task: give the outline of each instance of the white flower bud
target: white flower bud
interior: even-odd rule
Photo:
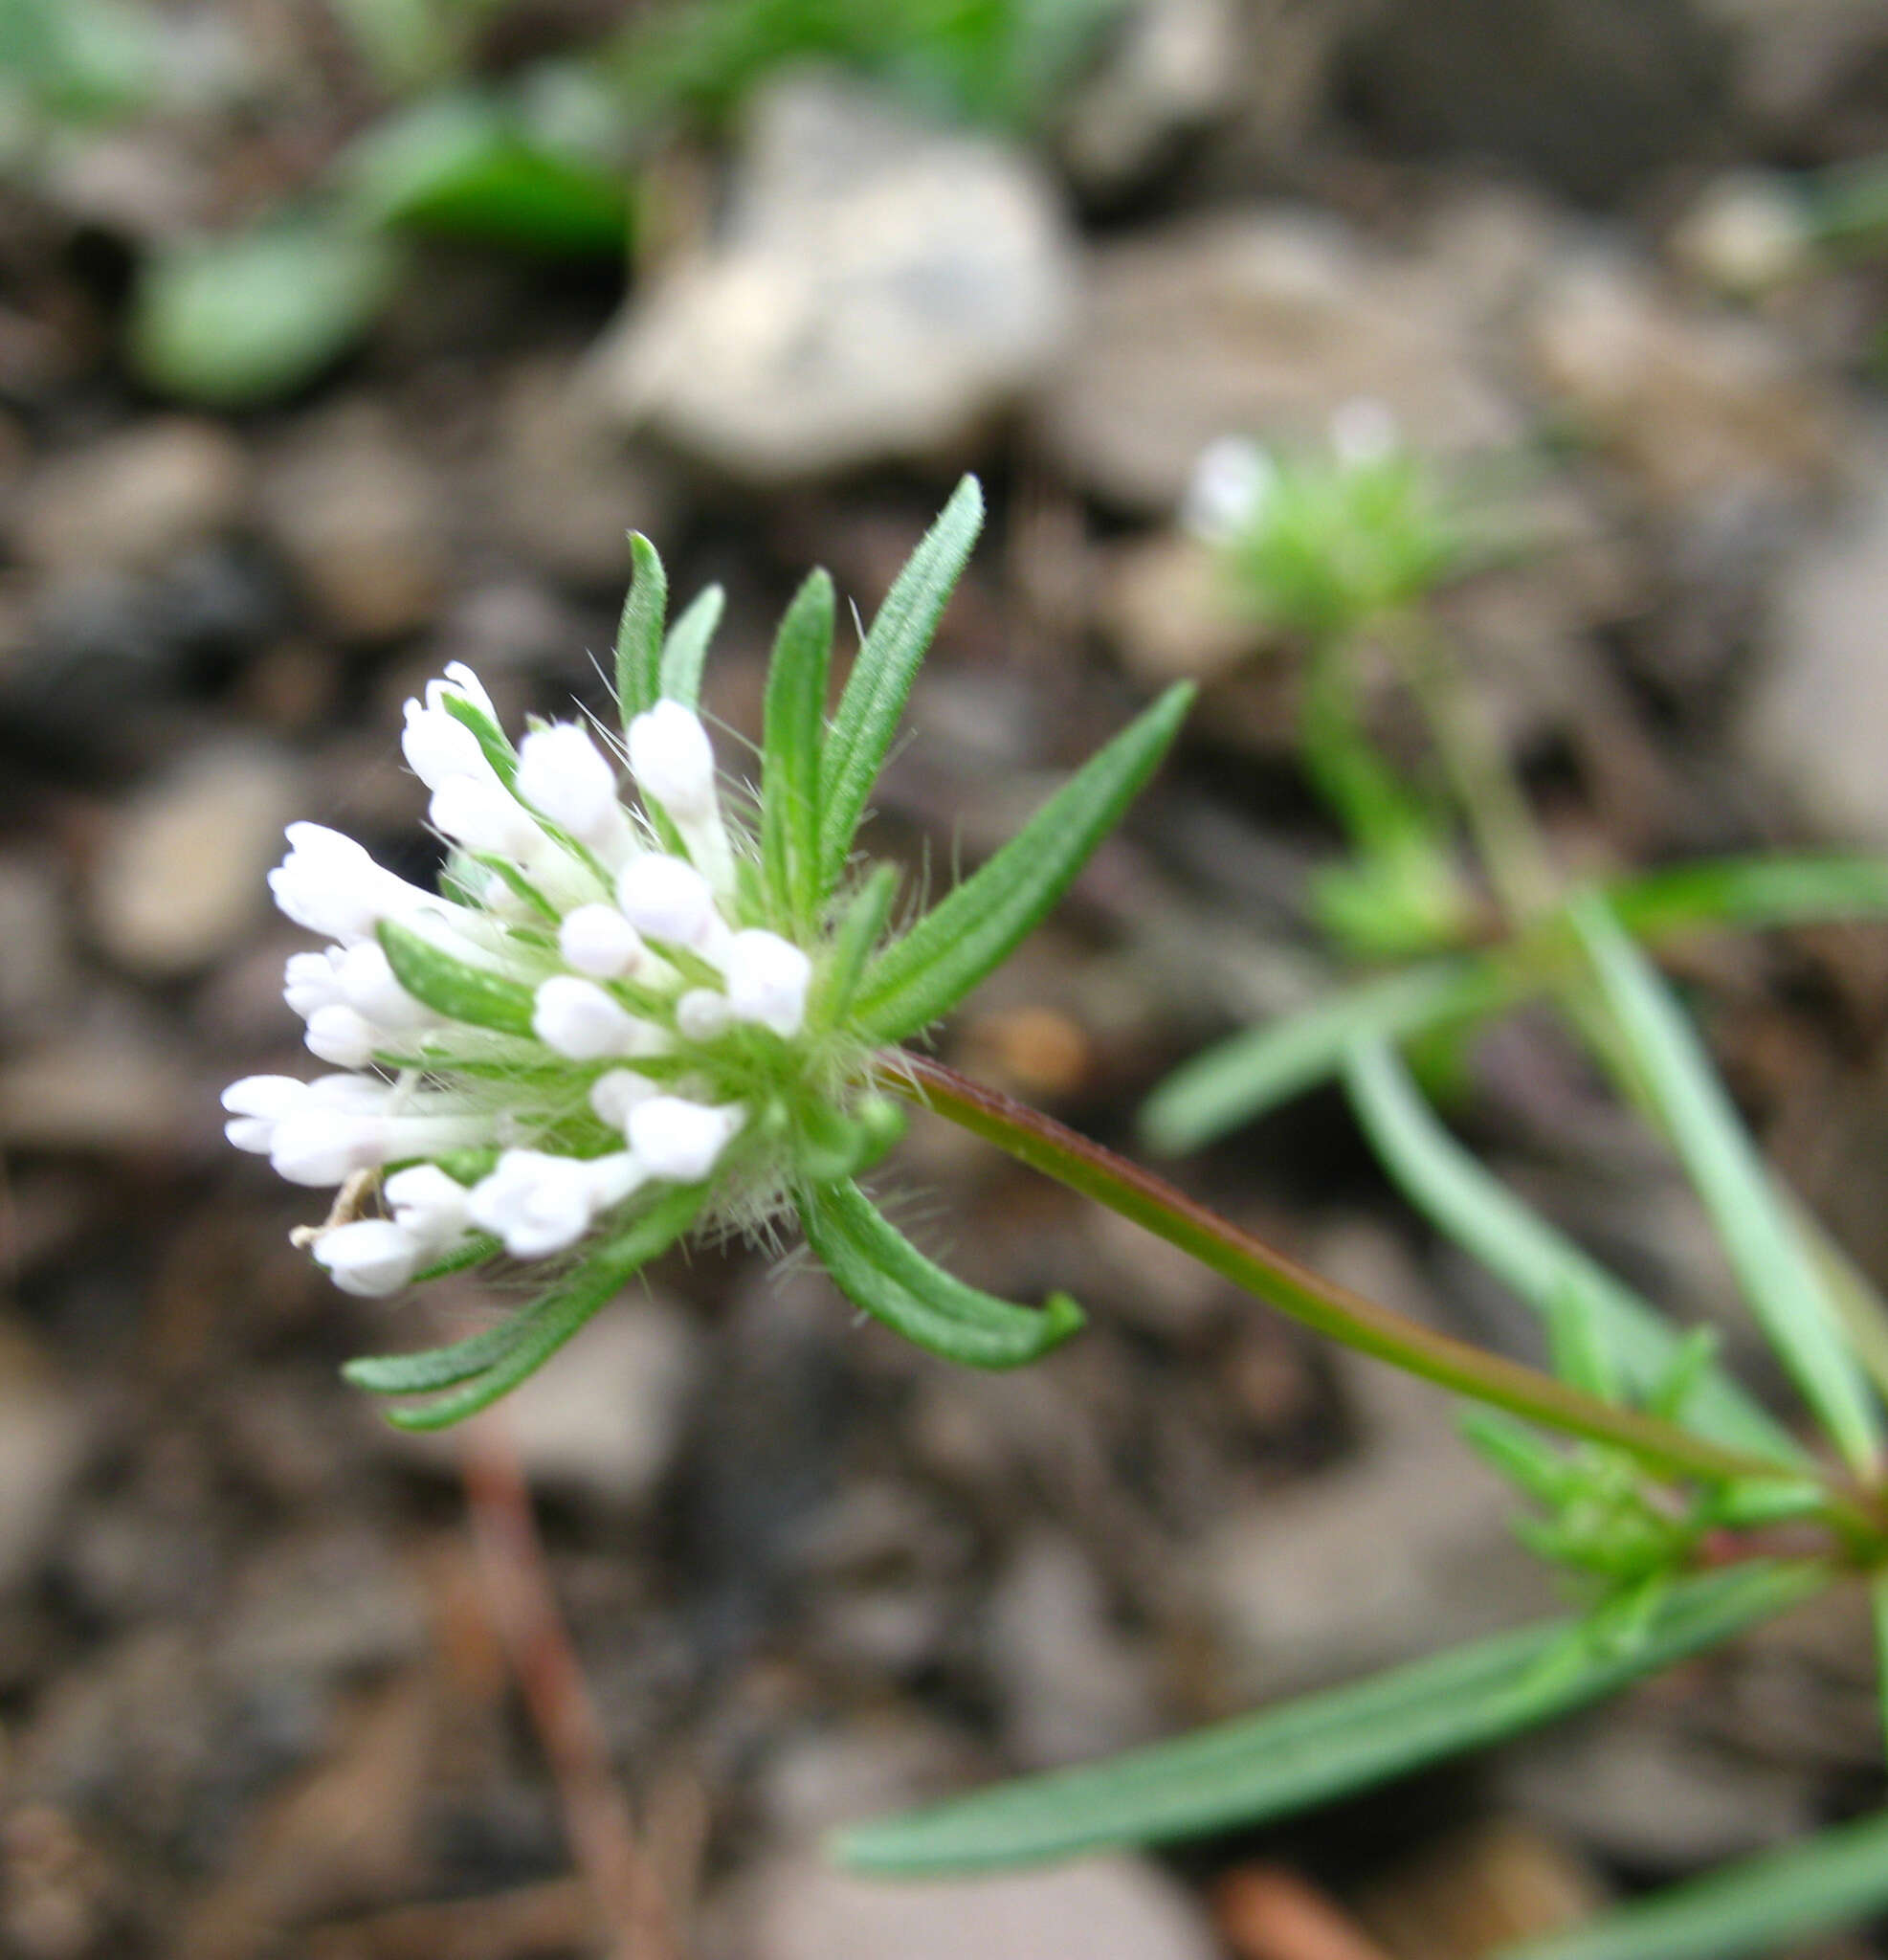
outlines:
[[[1237,535],[1255,521],[1277,481],[1277,467],[1263,449],[1246,437],[1224,436],[1206,445],[1194,466],[1181,510],[1182,528],[1209,543],[1219,543]]]
[[[451,776],[443,781],[433,792],[429,808],[429,822],[442,835],[474,854],[498,856],[522,861],[533,858],[544,847],[544,835],[530,814],[494,777]]]
[[[221,1105],[233,1118],[225,1126],[226,1137],[236,1147],[250,1153],[266,1155],[270,1152],[276,1128],[280,1120],[305,1104],[309,1097],[309,1086],[296,1079],[282,1076],[253,1076],[238,1080],[222,1091]]]
[[[290,1183],[314,1187],[338,1186],[358,1170],[375,1168],[386,1159],[387,1125],[379,1117],[337,1109],[307,1106],[284,1116],[276,1125],[270,1158],[277,1172]]]
[[[500,1237],[512,1257],[535,1259],[565,1249],[578,1240],[589,1227],[595,1192],[588,1166],[580,1161],[524,1149],[505,1150],[493,1172],[473,1188],[468,1198],[468,1214],[476,1225]]]
[[[1346,399],[1332,412],[1329,421],[1329,437],[1338,462],[1346,469],[1364,468],[1388,459],[1399,448],[1400,434],[1396,416],[1387,404],[1375,397],[1360,396]]]
[[[346,950],[336,972],[343,1002],[378,1027],[389,1031],[407,1031],[433,1024],[437,1017],[398,984],[383,947],[377,942],[366,941]]]
[[[639,1102],[629,1111],[626,1127],[631,1147],[655,1177],[693,1184],[705,1178],[746,1118],[744,1106],[736,1104],[710,1107],[670,1095],[658,1095]]]
[[[285,964],[283,996],[290,1009],[305,1020],[320,1008],[342,1002],[339,970],[346,950],[340,947],[331,947],[322,951],[291,954]]]
[[[566,965],[580,972],[599,979],[627,977],[645,962],[645,950],[639,933],[614,905],[596,903],[577,907],[563,919],[559,933],[560,951]]]
[[[694,989],[683,993],[676,1003],[675,1015],[677,1031],[687,1040],[700,1042],[711,1039],[726,1028],[731,1018],[729,1000],[720,992],[707,989]]]
[[[381,1218],[349,1222],[322,1233],[313,1245],[313,1254],[341,1290],[362,1297],[384,1297],[399,1291],[411,1281],[423,1250],[397,1224]]]
[[[349,1005],[338,1004],[319,1008],[309,1016],[304,1042],[313,1055],[343,1069],[366,1068],[377,1051],[387,1045],[386,1034]]]
[[[299,822],[286,827],[291,849],[283,863],[269,874],[268,881],[279,909],[297,924],[348,945],[371,937],[380,918],[402,915],[415,903],[433,902],[428,896],[378,866],[360,844],[337,832],[313,823]]]
[[[649,1052],[650,1037],[660,1033],[630,1013],[597,983],[573,975],[558,975],[543,983],[537,991],[532,1026],[539,1038],[559,1054],[579,1061]]]
[[[646,936],[702,950],[717,937],[715,927],[721,924],[708,882],[693,866],[679,858],[652,852],[634,858],[622,873],[617,883],[617,902],[632,924]]]
[[[811,960],[800,948],[768,930],[751,929],[736,933],[729,944],[725,964],[728,1010],[736,1020],[760,1024],[786,1038],[798,1033],[803,1023],[811,973]]]
[[[708,736],[698,715],[679,702],[666,699],[632,720],[627,733],[631,768],[642,794],[655,799],[678,825],[701,819],[717,809],[714,759]]]
[[[519,796],[535,811],[592,848],[616,840],[624,825],[614,771],[582,724],[559,722],[526,734],[521,746],[516,786]]]
[[[628,1069],[613,1069],[598,1078],[589,1091],[589,1103],[599,1119],[611,1127],[619,1130],[624,1129],[631,1108],[659,1093],[657,1085],[647,1078]]]
[[[446,780],[457,775],[487,779],[493,775],[491,765],[472,729],[439,706],[425,706],[411,698],[404,704],[405,724],[401,739],[403,752],[410,768],[429,790],[436,791]]]
[[[464,1237],[469,1224],[468,1191],[434,1164],[416,1164],[397,1171],[384,1181],[383,1193],[397,1225],[428,1255],[437,1256]]]
[[[444,679],[429,681],[424,691],[426,708],[430,711],[443,711],[446,695],[457,695],[496,724],[499,720],[497,710],[488,693],[472,669],[463,662],[449,662],[444,670]]]

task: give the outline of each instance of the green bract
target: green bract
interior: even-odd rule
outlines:
[[[1038,1310],[996,1300],[944,1274],[896,1231],[855,1181],[897,1136],[900,1122],[878,1084],[901,1070],[881,1046],[922,1030],[999,965],[1054,903],[1159,761],[1184,715],[1189,691],[1174,688],[1074,775],[1012,841],[925,917],[889,939],[899,875],[855,862],[855,841],[918,669],[982,522],[979,486],[966,478],[897,582],[865,637],[831,721],[825,714],[835,605],[826,573],[810,576],[783,618],[768,676],[758,794],[724,799],[696,701],[722,598],[712,588],[670,624],[666,578],[655,547],[639,536],[616,648],[622,742],[571,723],[534,726],[514,748],[477,678],[457,667],[407,706],[406,758],[433,793],[431,824],[453,847],[436,894],[403,883],[337,834],[299,824],[271,883],[285,913],[334,943],[291,959],[285,991],[317,1055],[344,1071],[314,1081],[250,1077],[225,1093],[233,1143],[264,1154],[292,1181],[343,1188],[328,1224],[307,1235],[317,1258],[345,1290],[375,1296],[496,1257],[550,1263],[547,1290],[499,1326],[446,1348],[352,1363],[349,1379],[380,1395],[428,1397],[392,1413],[403,1427],[438,1427],[475,1412],[528,1375],[640,1269],[693,1228],[751,1229],[790,1209],[837,1285],[860,1306],[931,1351],[977,1367],[1007,1368],[1041,1355],[1080,1326],[1080,1310],[1061,1295]],[[640,804],[620,800],[620,763],[627,762]]]

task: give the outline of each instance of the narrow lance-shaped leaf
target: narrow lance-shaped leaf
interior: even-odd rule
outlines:
[[[513,1339],[483,1370],[428,1403],[388,1411],[388,1421],[405,1430],[429,1431],[445,1428],[483,1410],[529,1376],[598,1312],[645,1265],[674,1244],[691,1224],[704,1197],[700,1186],[676,1187],[617,1236],[610,1239],[540,1302],[524,1311],[513,1331]],[[393,1372],[394,1356],[381,1362],[380,1382]],[[433,1357],[416,1356],[415,1365]]]
[[[834,612],[833,585],[825,570],[815,570],[803,584],[781,621],[768,670],[764,711],[762,824],[762,858],[770,902],[781,922],[803,930],[811,926],[824,895],[820,874],[820,750]]]
[[[667,577],[656,546],[639,532],[629,534],[633,564],[633,580],[620,615],[615,651],[615,685],[624,724],[654,706],[658,697],[663,635],[667,608]]]
[[[983,1369],[1009,1369],[1033,1360],[1074,1334],[1084,1324],[1080,1308],[1067,1295],[1053,1294],[1040,1310],[1032,1310],[981,1292],[939,1269],[889,1224],[857,1186],[848,1181],[810,1187],[799,1194],[798,1209],[811,1249],[843,1293],[856,1304],[916,1344],[946,1359]]]
[[[1484,956],[1442,959],[1335,988],[1322,1000],[1231,1036],[1191,1058],[1159,1084],[1141,1110],[1141,1130],[1149,1147],[1164,1154],[1177,1154],[1202,1147],[1337,1073],[1352,1041],[1370,1036],[1400,1042],[1446,1021],[1471,1018],[1499,1002],[1510,989],[1496,959]]]
[[[897,732],[913,681],[981,527],[984,508],[980,484],[966,475],[897,579],[865,635],[829,731],[821,763],[822,882],[829,890],[844,865],[875,783]]]
[[[1171,688],[1077,772],[998,853],[876,960],[863,979],[855,1006],[855,1017],[873,1039],[899,1040],[939,1017],[1005,959],[1050,910],[1154,770],[1185,718],[1195,690],[1184,682]]]
[[[678,616],[663,643],[659,663],[658,689],[660,698],[675,701],[691,709],[698,707],[706,653],[721,620],[724,605],[724,591],[718,583],[705,588]]]
[[[500,727],[475,703],[458,693],[449,690],[441,698],[441,705],[447,714],[470,729],[497,776],[506,789],[512,789],[517,774],[518,759],[515,748]]]
[[[1868,1474],[1879,1459],[1880,1418],[1817,1271],[1695,1034],[1659,978],[1602,901],[1590,895],[1571,902],[1568,910],[1638,1074],[1717,1228],[1746,1300],[1781,1360],[1852,1467]]]
[[[1382,1040],[1354,1043],[1345,1065],[1345,1084],[1359,1121],[1398,1189],[1446,1236],[1480,1260],[1551,1325],[1559,1296],[1576,1290],[1631,1389],[1642,1401],[1657,1393],[1680,1354],[1683,1337],[1657,1310],[1509,1192],[1437,1121],[1393,1051]],[[1805,1461],[1801,1448],[1719,1368],[1703,1369],[1687,1396],[1682,1417],[1689,1426],[1728,1445],[1793,1463]]]
[[[1099,1763],[1024,1779],[900,1816],[849,1828],[836,1840],[839,1860],[855,1872],[916,1878],[1034,1863],[1112,1846],[1164,1843],[1222,1829],[1255,1825],[1357,1791],[1595,1702],[1628,1682],[1719,1642],[1825,1587],[1833,1574],[1819,1566],[1754,1566],[1678,1582],[1658,1604],[1637,1643],[1627,1649],[1591,1641],[1576,1619],[1544,1622]]]
[[[391,920],[381,921],[377,935],[394,976],[404,990],[427,1007],[451,1019],[506,1034],[531,1036],[535,1002],[532,990],[521,982],[488,971],[443,951],[412,929]]]
[[[882,936],[900,881],[896,866],[879,863],[850,901],[833,935],[828,957],[818,973],[809,1011],[810,1025],[821,1031],[833,1029],[849,1012],[870,954]]]
[[[1743,1960],[1743,1956],[1770,1953],[1823,1931],[1852,1927],[1888,1908],[1888,1812],[1878,1812],[1789,1847],[1750,1859],[1557,1935],[1500,1949],[1493,1960]]]
[[[395,1395],[426,1393],[455,1385],[483,1373],[505,1357],[526,1331],[533,1314],[545,1303],[540,1302],[538,1307],[520,1310],[501,1324],[448,1345],[404,1354],[362,1356],[343,1364],[342,1374],[352,1385],[373,1393]]]

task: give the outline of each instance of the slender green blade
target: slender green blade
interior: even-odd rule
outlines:
[[[516,750],[502,729],[475,703],[456,692],[448,691],[443,695],[441,704],[447,714],[469,728],[502,785],[509,791],[515,783],[518,765]]]
[[[809,1023],[815,1031],[829,1031],[837,1025],[850,1010],[872,952],[883,934],[900,880],[896,866],[879,863],[849,902],[833,934],[828,956],[818,970],[809,1010]]]
[[[810,929],[825,896],[820,868],[820,754],[834,612],[832,578],[821,568],[806,579],[782,619],[769,664],[764,707],[762,832],[763,868],[774,915],[791,928]]]
[[[836,1855],[852,1870],[884,1876],[922,1877],[1033,1863],[1109,1847],[1167,1842],[1234,1826],[1252,1826],[1342,1796],[1589,1704],[1640,1677],[1717,1643],[1822,1588],[1832,1575],[1819,1566],[1753,1566],[1679,1582],[1657,1605],[1637,1642],[1624,1649],[1582,1644],[1579,1621],[1557,1618],[1099,1763],[1037,1776],[841,1833]]]
[[[863,641],[829,730],[821,764],[821,877],[829,890],[843,868],[876,780],[898,729],[912,683],[982,525],[984,507],[981,486],[966,475],[893,585]]]
[[[607,1241],[567,1278],[512,1323],[513,1339],[483,1370],[429,1402],[387,1411],[389,1422],[409,1431],[432,1431],[448,1427],[488,1407],[536,1370],[601,1309],[644,1266],[675,1243],[692,1223],[704,1196],[700,1186],[675,1187],[615,1238]]]
[[[1852,1467],[1866,1474],[1877,1464],[1881,1445],[1880,1417],[1814,1263],[1694,1033],[1662,981],[1601,900],[1589,895],[1572,901],[1567,909],[1647,1092],[1716,1225],[1744,1294],[1780,1358]]]
[[[1513,985],[1493,958],[1453,956],[1345,986],[1311,1007],[1242,1032],[1194,1057],[1159,1085],[1142,1108],[1141,1131],[1150,1149],[1174,1155],[1202,1147],[1339,1072],[1353,1041],[1377,1037],[1398,1043],[1446,1021],[1471,1018],[1505,1000]]]
[[[1635,936],[1658,938],[1691,927],[1718,925],[1771,926],[1888,913],[1888,858],[1876,855],[1832,853],[1799,857],[1772,857],[1720,859],[1661,870],[1622,880],[1609,888],[1609,900],[1620,924]]]
[[[480,1374],[503,1358],[524,1334],[531,1311],[527,1309],[490,1328],[455,1343],[408,1354],[363,1356],[343,1364],[342,1374],[354,1387],[378,1394],[405,1394],[428,1392],[450,1387]]]
[[[1040,1310],[1028,1309],[979,1291],[936,1267],[889,1223],[855,1183],[842,1181],[807,1188],[799,1196],[798,1208],[810,1245],[841,1291],[857,1305],[928,1351],[967,1366],[992,1370],[1011,1368],[1034,1360],[1077,1332],[1083,1324],[1081,1309],[1067,1295],[1053,1294]]]
[[[1683,1335],[1656,1309],[1500,1185],[1441,1125],[1388,1042],[1372,1039],[1354,1043],[1345,1061],[1345,1081],[1354,1111],[1386,1168],[1403,1193],[1442,1233],[1489,1268],[1551,1325],[1559,1301],[1575,1294],[1638,1401],[1654,1396],[1680,1358]],[[1687,1395],[1682,1417],[1687,1425],[1729,1446],[1798,1464],[1807,1460],[1794,1441],[1718,1367],[1703,1369]]]
[[[633,563],[633,579],[620,617],[615,649],[616,691],[625,727],[635,715],[652,709],[659,696],[660,664],[667,607],[667,576],[655,546],[639,532],[629,535]]]
[[[1184,682],[1171,688],[1078,770],[1000,851],[874,962],[861,985],[854,1012],[865,1034],[889,1042],[912,1035],[949,1009],[1003,960],[1050,910],[1157,767],[1189,708],[1194,689]]]
[[[678,616],[664,641],[659,663],[659,696],[693,709],[699,705],[702,672],[708,648],[720,622],[724,606],[724,591],[718,583],[705,588]]]
[[[474,966],[439,949],[413,930],[391,920],[382,920],[377,936],[397,982],[417,1000],[451,1019],[506,1034],[532,1036],[535,999],[532,990],[522,983]]]
[[[1504,1949],[1494,1960],[1735,1960],[1830,1929],[1846,1927],[1888,1908],[1888,1811],[1822,1833],[1806,1842],[1750,1859],[1637,1904],[1628,1905],[1563,1934]]]

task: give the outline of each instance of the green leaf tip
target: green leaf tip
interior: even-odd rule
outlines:
[[[867,632],[828,732],[820,766],[822,879],[830,889],[846,862],[874,785],[897,733],[913,681],[982,526],[985,507],[981,486],[974,476],[966,476],[898,577]]]
[[[837,1286],[855,1304],[917,1345],[944,1358],[985,1370],[1007,1370],[1035,1360],[1075,1334],[1085,1323],[1080,1307],[1065,1294],[1053,1294],[1038,1311],[1023,1307],[980,1291],[936,1267],[889,1223],[855,1183],[840,1181],[811,1187],[799,1194],[798,1208],[810,1245]]]
[[[1083,766],[1009,842],[867,969],[853,1009],[860,1027],[872,1039],[888,1042],[913,1035],[953,1006],[1006,958],[1056,902],[1161,761],[1189,709],[1195,690],[1185,681],[1172,687]]]
[[[658,696],[668,598],[666,574],[659,553],[652,541],[638,531],[628,535],[633,564],[632,581],[620,616],[615,648],[615,685],[624,724],[655,705]]]

